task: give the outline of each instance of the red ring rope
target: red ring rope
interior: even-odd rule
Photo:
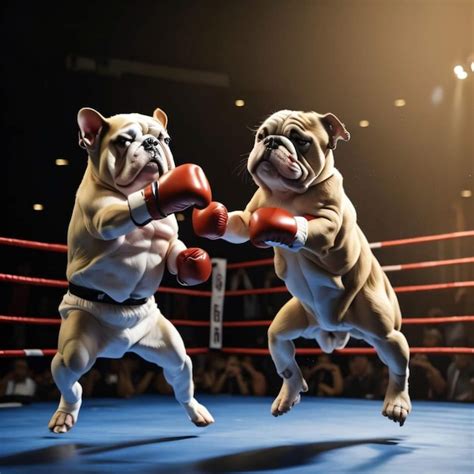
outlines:
[[[44,356],[53,356],[57,353],[57,349],[17,349],[13,350],[0,350],[0,358],[5,357]],[[209,352],[209,348],[203,347],[197,348],[186,348],[187,354],[192,355],[204,354]]]
[[[402,239],[370,243],[371,248],[379,248],[383,247],[403,245],[442,240],[465,237],[470,237],[474,236],[474,230],[470,230],[468,231],[462,231],[424,236],[414,237]],[[66,253],[67,251],[67,246],[63,244],[59,244],[45,243],[33,241],[10,238],[0,237],[0,245],[5,245],[22,247],[55,252]],[[230,268],[239,268],[240,263],[234,263],[227,266]],[[243,262],[247,266],[255,266],[255,262]]]
[[[411,354],[421,353],[424,354],[474,354],[474,348],[462,347],[413,347],[409,349]],[[15,350],[0,350],[0,357],[47,356],[54,356],[58,349],[17,349]],[[227,347],[220,350],[227,354],[250,355],[269,355],[269,350],[261,348],[245,348]],[[377,353],[374,348],[348,348],[334,351],[334,354],[341,355],[373,355]],[[321,349],[313,348],[296,348],[296,355],[314,355],[325,354]],[[207,348],[187,348],[186,351],[189,355],[205,354],[211,351]]]
[[[0,274],[0,282],[6,282],[22,284],[28,284],[38,286],[57,287],[64,288],[68,288],[68,282],[65,280],[59,280],[42,278],[22,276],[7,274]],[[212,295],[212,291],[198,290],[193,290],[182,288],[167,287],[163,286],[158,289],[158,292],[166,293],[192,295],[191,296],[209,297]]]
[[[432,324],[445,324],[467,322],[474,322],[474,315],[464,315],[462,316],[430,317],[408,318],[403,318],[402,323],[405,325]],[[21,317],[21,316],[0,315],[0,323],[11,323],[45,325],[58,325],[62,322],[60,318]],[[223,327],[268,327],[272,322],[272,320],[254,320],[252,321],[231,321],[223,322]],[[210,327],[209,321],[203,321],[176,319],[169,319],[173,325],[191,327]]]
[[[429,354],[474,354],[474,348],[462,347],[410,347],[410,353],[414,354],[418,353]],[[229,354],[252,355],[268,355],[270,354],[268,349],[254,348],[243,348],[230,347],[226,348],[222,348],[221,351]],[[374,348],[346,348],[345,349],[333,351],[333,354],[342,355],[357,355],[361,354],[366,355],[372,355],[377,353]],[[325,354],[325,352],[320,349],[314,348],[296,348],[296,355],[314,355]]]

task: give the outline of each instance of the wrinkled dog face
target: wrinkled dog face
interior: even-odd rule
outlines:
[[[328,156],[335,147],[338,139],[348,140],[350,136],[340,121],[332,114],[321,115],[314,112],[302,112],[283,110],[275,113],[265,120],[256,133],[254,148],[250,154],[248,162],[248,169],[256,184],[277,192],[292,192],[300,194],[305,192],[311,186],[317,183],[325,177],[328,165],[332,167],[332,153],[330,163],[327,162]]]
[[[106,119],[95,110],[86,108],[79,111],[78,120],[80,131],[80,145],[87,149],[91,161],[93,172],[100,181],[116,189],[126,195],[143,188],[148,184],[156,180],[166,172],[175,167],[173,157],[169,146],[170,138],[166,130],[167,118],[164,112],[159,109],[155,110],[153,118],[139,114],[121,114]]]

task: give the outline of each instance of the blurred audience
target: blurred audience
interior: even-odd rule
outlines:
[[[32,401],[36,393],[36,384],[31,375],[31,373],[26,359],[18,359],[13,361],[13,368],[0,381],[0,399],[2,402],[15,401],[28,403]]]
[[[347,397],[358,398],[374,398],[377,392],[377,380],[374,374],[373,368],[367,356],[363,355],[357,355],[351,357],[349,361],[349,374],[344,379],[343,395]]]
[[[264,395],[266,392],[266,383],[264,375],[260,372],[256,370],[250,358],[241,359],[236,356],[232,355],[228,357],[225,367],[217,374],[216,381],[211,390],[214,394],[220,393],[229,394],[252,395]]]
[[[474,402],[474,360],[472,355],[468,354],[455,354],[447,372],[447,399],[453,401],[465,401]]]
[[[449,360],[448,358],[442,355],[430,354],[414,354],[410,359],[410,393],[412,398],[430,400],[439,399],[444,396],[446,389],[446,383],[445,376]],[[436,328],[425,328],[423,332],[422,347],[439,347],[443,346],[443,336],[440,330]]]
[[[302,366],[302,373],[308,385],[308,394],[320,396],[329,396],[331,397],[341,395],[343,391],[344,385],[342,374],[340,369],[336,364],[332,363],[328,354],[323,354],[318,357],[315,366]]]

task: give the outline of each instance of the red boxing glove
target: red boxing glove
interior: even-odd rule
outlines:
[[[295,251],[299,249],[305,244],[307,236],[307,219],[299,216],[295,217],[284,209],[276,208],[260,208],[252,214],[250,221],[249,228],[250,240],[256,247],[265,248],[269,246],[276,246]]]
[[[212,271],[212,267],[209,255],[203,249],[197,248],[189,248],[184,250],[178,254],[176,263],[177,267],[177,278],[179,283],[183,285],[195,285],[207,281],[210,276]]]
[[[138,225],[145,225],[153,219],[161,219],[176,212],[182,211],[192,206],[196,206],[200,208],[206,207],[212,199],[212,195],[209,183],[201,167],[194,164],[184,164],[173,169],[166,173],[156,182],[151,183],[142,190],[131,194],[128,198],[130,213],[133,221]]]
[[[193,228],[196,235],[213,240],[217,239],[223,236],[226,230],[228,219],[228,212],[226,207],[222,204],[218,202],[211,202],[211,204],[202,210],[194,209],[192,217]]]

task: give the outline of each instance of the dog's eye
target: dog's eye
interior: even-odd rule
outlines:
[[[265,136],[261,131],[257,136],[257,141],[262,141],[265,137]]]
[[[131,143],[131,142],[130,138],[122,136],[120,136],[115,140],[115,144],[120,147],[128,147]]]
[[[170,137],[166,137],[165,139],[164,137],[164,143],[169,146],[171,142],[171,138]]]

